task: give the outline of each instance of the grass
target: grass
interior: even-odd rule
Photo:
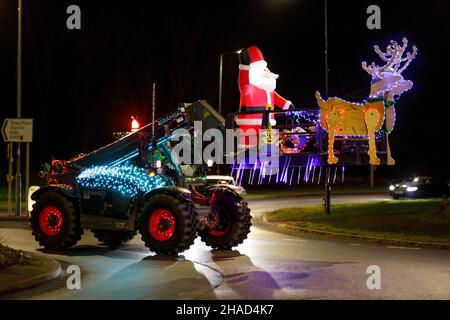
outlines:
[[[324,191],[323,185],[306,185],[291,187],[279,186],[270,188],[268,187],[264,187],[254,188],[248,187],[246,199],[251,200],[279,197],[293,196],[318,195],[323,195]],[[388,192],[386,185],[377,185],[372,188],[366,185],[353,184],[355,185],[337,185],[332,188],[332,194],[368,193],[377,193]]]
[[[16,250],[2,244],[5,241],[0,237],[0,270],[1,270],[14,264],[20,263],[23,259],[23,255],[22,251]]]
[[[424,200],[387,201],[359,204],[347,204],[333,205],[331,216],[324,215],[323,206],[305,206],[278,210],[270,213],[266,216],[269,222],[286,224],[290,226],[354,235],[383,238],[407,241],[420,241],[446,243],[450,244],[450,207],[443,208],[440,199]]]

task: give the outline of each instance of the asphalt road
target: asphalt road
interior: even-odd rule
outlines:
[[[137,236],[128,244],[114,250],[99,245],[91,233],[87,232],[77,246],[65,251],[46,252],[39,248],[28,230],[18,226],[0,229],[0,234],[14,247],[46,254],[60,261],[65,269],[70,264],[80,265],[82,273],[81,290],[70,290],[65,286],[66,280],[64,276],[43,286],[4,298],[47,299],[381,299],[450,299],[450,250],[415,249],[307,236],[294,236],[279,232],[261,222],[261,215],[266,211],[303,204],[321,204],[321,197],[288,197],[268,200],[254,200],[249,203],[254,217],[254,225],[248,239],[234,251],[212,251],[197,239],[193,247],[177,258],[160,258],[150,253]],[[376,201],[386,199],[384,195],[356,195],[350,196],[338,195],[332,198],[335,203]],[[367,286],[367,268],[373,265],[379,266],[381,271],[381,289],[369,290]]]

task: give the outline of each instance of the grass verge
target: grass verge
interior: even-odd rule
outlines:
[[[388,201],[358,204],[347,204],[333,205],[331,217],[324,215],[322,206],[306,206],[277,210],[266,215],[268,222],[290,226],[344,234],[355,236],[372,237],[406,241],[429,242],[450,244],[450,208],[442,205],[442,200],[438,199],[422,200]]]
[[[22,251],[13,249],[6,246],[2,244],[2,239],[0,236],[0,270],[1,270],[14,264],[20,263],[23,259],[23,255]]]

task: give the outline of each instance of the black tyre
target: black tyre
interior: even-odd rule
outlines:
[[[150,250],[158,254],[167,255],[175,255],[188,249],[193,243],[196,236],[197,219],[191,202],[178,199],[169,195],[155,195],[146,201],[142,209],[143,214],[140,223],[140,233],[145,244]]]
[[[242,197],[228,190],[221,190],[217,196],[216,209],[219,214],[220,220],[219,222],[220,226],[214,229],[209,229],[207,228],[199,231],[198,233],[202,241],[207,245],[215,249],[228,250],[242,243],[247,237],[250,232],[251,222],[251,216],[248,204]]]
[[[100,242],[108,246],[115,247],[127,242],[133,239],[136,234],[136,232],[131,231],[127,231],[105,230],[92,230],[92,231],[94,235],[99,241]]]
[[[396,195],[391,197],[395,200],[399,200],[399,196]]]
[[[32,233],[41,246],[50,249],[59,249],[71,247],[77,243],[81,238],[82,230],[80,227],[79,215],[76,207],[71,199],[57,192],[51,191],[40,194],[31,212],[31,223]]]

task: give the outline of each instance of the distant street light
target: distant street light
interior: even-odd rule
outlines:
[[[239,54],[241,53],[243,49],[239,49],[239,50],[223,53],[220,54],[219,74],[219,93],[218,110],[219,114],[221,114],[222,108],[222,91],[223,71],[223,57],[227,55],[234,54]]]

